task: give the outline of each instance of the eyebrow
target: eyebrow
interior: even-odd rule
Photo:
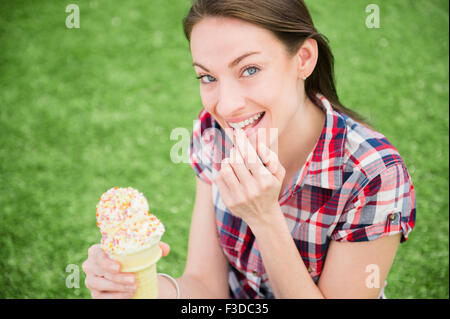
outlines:
[[[259,54],[262,52],[254,51],[253,52],[249,52],[242,55],[237,58],[231,62],[228,66],[230,68],[232,68],[241,62],[242,60],[251,55],[258,54]],[[195,62],[194,61],[193,66],[197,66],[202,68],[203,69],[208,72],[210,72],[207,68],[198,63]]]

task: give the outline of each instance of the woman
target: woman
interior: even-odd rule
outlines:
[[[197,0],[184,20],[185,34],[190,43],[195,70],[200,80],[200,93],[204,107],[194,128],[191,146],[192,166],[197,175],[196,199],[191,224],[187,262],[184,274],[175,280],[159,277],[159,297],[166,298],[195,298],[384,298],[383,287],[400,242],[404,242],[415,224],[415,193],[409,174],[398,152],[385,137],[365,124],[363,119],[339,103],[333,79],[333,56],[325,40],[315,29],[305,4],[300,0]],[[132,296],[135,286],[133,274],[120,273],[118,265],[104,254],[97,244],[89,249],[89,257],[82,267],[86,273],[86,284],[94,298],[126,298]],[[168,253],[168,245],[162,244],[164,255]]]

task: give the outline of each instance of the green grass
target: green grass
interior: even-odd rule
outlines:
[[[159,262],[159,269],[174,276],[181,275],[185,265],[189,224],[195,192],[194,173],[188,164],[174,164],[170,159],[170,150],[175,142],[170,140],[170,132],[177,127],[192,129],[192,123],[202,106],[188,46],[182,32],[181,21],[189,7],[189,0],[115,1],[0,1],[0,272],[0,298],[90,298],[81,269],[88,247],[101,240],[95,221],[95,206],[101,194],[112,186],[132,186],[145,193],[153,211],[168,228],[163,239],[171,245],[171,254]],[[328,37],[336,59],[336,74],[339,92],[344,104],[366,116],[396,146],[406,163],[413,180],[417,197],[417,215],[416,226],[407,242],[400,247],[388,279],[387,295],[391,298],[448,298],[449,270],[448,221],[449,211],[448,128],[448,1],[377,0],[381,13],[381,28],[366,29],[365,1],[308,0],[308,4],[318,30]],[[79,4],[81,14],[81,29],[67,29],[65,7],[71,3]],[[70,264],[80,265],[81,289],[69,289],[65,287],[66,267]]]

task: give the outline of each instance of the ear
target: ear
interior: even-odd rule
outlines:
[[[307,78],[312,74],[317,63],[318,57],[318,46],[316,40],[310,38],[305,41],[302,45],[298,51],[296,55],[297,59],[297,65],[298,77],[303,79],[304,77]]]

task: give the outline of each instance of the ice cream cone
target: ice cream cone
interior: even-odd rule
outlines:
[[[125,188],[113,187],[101,196],[100,200],[96,207],[96,213],[97,223],[102,235],[102,249],[113,259],[118,261],[121,265],[121,272],[128,272],[135,273],[137,281],[137,289],[133,297],[135,299],[145,299],[156,298],[158,294],[156,265],[162,254],[159,242],[165,230],[164,226],[156,216],[150,214],[148,203],[144,195],[131,187]]]
[[[132,298],[135,299],[154,299],[158,297],[157,274],[157,264],[162,254],[161,248],[159,246],[159,238],[158,240],[142,250],[137,251],[130,254],[116,255],[110,255],[111,258],[120,262],[122,266],[121,268],[121,272],[131,272],[136,274],[137,289]]]

